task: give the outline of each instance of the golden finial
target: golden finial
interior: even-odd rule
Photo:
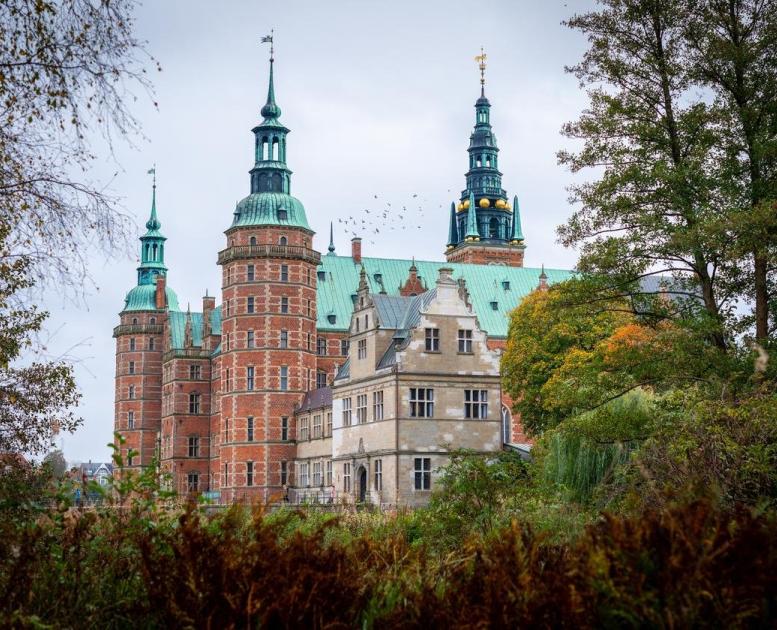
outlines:
[[[485,75],[486,63],[487,57],[482,46],[481,47],[481,54],[474,58],[477,63],[480,70],[480,74],[481,76],[480,80],[481,84],[481,92],[484,93]]]

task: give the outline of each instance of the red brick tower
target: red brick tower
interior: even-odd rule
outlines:
[[[158,452],[161,414],[163,332],[169,309],[177,309],[177,296],[166,284],[167,269],[164,264],[164,237],[159,231],[161,225],[157,217],[155,199],[156,186],[154,181],[151,214],[146,226],[148,231],[141,238],[141,263],[138,269],[138,284],[127,294],[124,307],[120,314],[120,325],[114,329],[113,335],[116,339],[115,409],[114,430],[122,435],[125,441],[121,451],[124,468],[134,469],[151,464]],[[128,455],[133,450],[136,455]]]
[[[265,501],[284,493],[282,469],[290,470],[295,455],[293,413],[306,391],[315,388],[316,366],[316,270],[321,255],[312,248],[313,232],[308,225],[303,205],[290,194],[290,171],[286,165],[286,137],[289,130],[279,122],[281,112],[274,99],[273,60],[271,55],[268,98],[261,112],[263,121],[252,130],[255,136],[255,164],[250,173],[251,194],[237,204],[232,225],[226,232],[227,246],[218,256],[223,275],[222,332],[220,359],[220,423],[219,472],[221,501]]]

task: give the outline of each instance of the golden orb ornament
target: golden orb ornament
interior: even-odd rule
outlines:
[[[470,204],[469,200],[465,200],[462,204],[463,209],[465,209],[465,210],[469,208]]]
[[[504,209],[506,207],[506,203],[504,200],[500,199],[499,199],[495,202],[495,206],[500,209]]]
[[[490,205],[490,201],[485,198],[481,198],[479,202],[479,206],[482,208],[488,208]]]

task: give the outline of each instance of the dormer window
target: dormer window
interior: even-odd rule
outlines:
[[[319,282],[322,282],[326,280],[326,272],[322,270],[318,270],[320,271],[317,271],[317,278]]]
[[[494,311],[498,310],[498,302],[496,301],[491,301],[490,304],[491,307]]]
[[[357,300],[357,294],[351,294],[352,303],[355,305]]]
[[[286,220],[288,219],[288,215],[287,210],[283,208],[278,208],[277,213],[278,220]]]
[[[334,314],[330,314],[327,316],[327,320],[329,324],[335,324],[336,322],[336,315]]]
[[[507,280],[503,280],[502,283],[502,288],[506,291],[510,290],[510,282]]]
[[[382,283],[382,274],[380,273],[375,273],[373,277],[376,283]]]

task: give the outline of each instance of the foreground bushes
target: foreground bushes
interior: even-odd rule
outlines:
[[[4,523],[0,544],[0,602],[3,625],[49,625],[57,627],[341,627],[534,625],[545,626],[769,626],[777,622],[777,523],[772,515],[744,509],[722,511],[709,501],[624,517],[606,515],[569,544],[556,544],[519,523],[470,538],[444,550],[427,543],[415,517],[368,515],[375,527],[352,526],[362,515],[307,520],[303,513],[252,514],[237,508],[209,517],[192,507],[178,515],[109,510],[98,512],[65,511],[30,522]]]

